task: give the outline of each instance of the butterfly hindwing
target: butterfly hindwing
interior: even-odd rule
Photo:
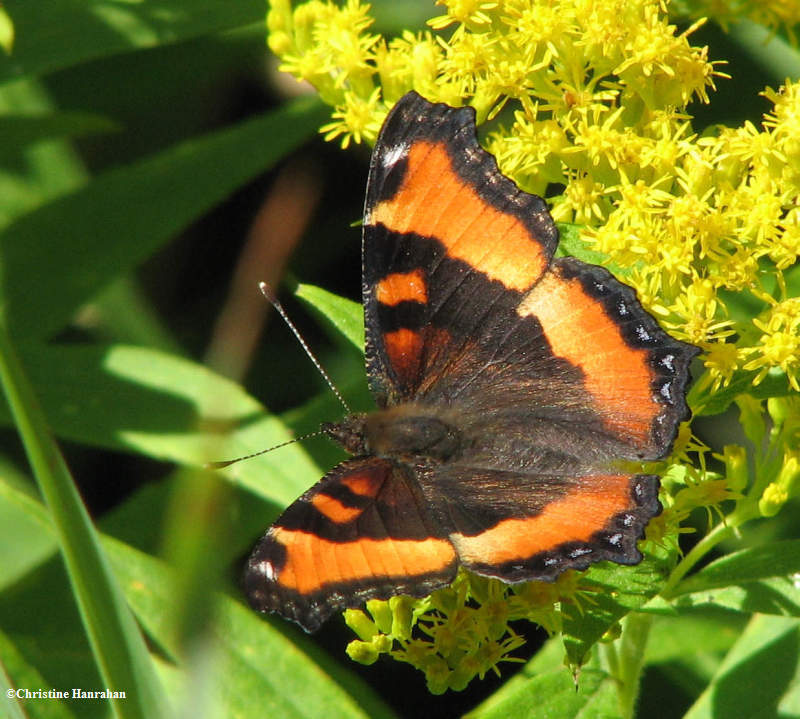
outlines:
[[[584,569],[594,562],[607,559],[620,564],[635,564],[642,559],[636,543],[648,521],[660,511],[657,476],[605,472],[585,474],[576,471],[569,475],[477,469],[454,464],[428,474],[422,471],[418,476],[438,520],[447,528],[461,565],[479,574],[513,582],[533,580],[552,580],[565,569]]]
[[[455,551],[431,514],[417,484],[405,468],[391,461],[371,457],[344,461],[292,504],[274,524],[252,552],[245,573],[245,588],[252,606],[262,611],[277,611],[301,625],[307,631],[315,631],[332,612],[361,604],[369,598],[387,598],[399,592],[421,597],[452,581],[456,570]]]

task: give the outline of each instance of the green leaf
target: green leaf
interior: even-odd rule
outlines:
[[[791,707],[797,707],[800,690],[800,628],[796,619],[790,618],[757,615],[751,621],[739,640],[728,654],[708,687],[687,713],[684,719],[715,719],[719,717],[746,717],[750,719],[768,719],[773,717],[797,715],[786,711]]]
[[[313,98],[304,98],[241,124],[185,142],[139,162],[100,175],[84,187],[60,197],[12,223],[0,233],[0,252],[3,256],[2,289],[12,336],[45,339],[65,325],[77,308],[116,277],[136,266],[202,213],[208,210],[253,176],[265,170],[316,131],[324,114],[321,103]],[[29,277],[32,268],[48,282],[40,282],[35,293],[30,292]]]
[[[115,691],[127,692],[136,687],[130,699],[111,699],[118,717],[145,718],[160,716],[167,702],[154,671],[143,639],[130,613],[101,548],[92,524],[58,448],[50,435],[46,420],[4,328],[0,322],[0,380],[38,484],[50,512],[78,606],[105,686]]]
[[[516,691],[502,700],[478,709],[466,715],[464,719],[506,719],[510,717],[524,717],[528,719],[589,719],[593,717],[612,719],[620,716],[614,680],[601,670],[585,667],[577,677],[577,682],[565,667],[540,674],[520,685]]]
[[[91,445],[133,451],[150,457],[194,466],[245,455],[292,439],[281,419],[268,415],[262,406],[236,383],[192,361],[152,349],[119,345],[88,347],[39,346],[35,344],[23,355],[34,385],[38,388],[49,422],[59,436]],[[246,487],[283,507],[322,475],[299,442],[222,470],[231,481]],[[0,406],[0,417],[9,421],[8,410]]]
[[[589,264],[600,265],[606,268],[616,276],[624,278],[625,275],[630,274],[630,270],[610,261],[608,255],[592,249],[593,245],[582,239],[580,235],[583,226],[569,223],[557,223],[560,239],[556,254],[558,256],[568,255],[579,259]]]
[[[3,162],[0,166],[0,228],[4,228],[14,219],[40,206],[45,202],[59,195],[77,188],[86,181],[86,174],[81,163],[74,150],[63,140],[39,142],[34,146],[26,148],[19,158],[12,155],[21,148],[7,146],[4,136],[0,135],[0,145],[4,160],[15,158],[16,162]],[[0,115],[18,116],[29,115],[46,116],[55,113],[52,101],[44,88],[34,80],[19,80],[0,85]]]
[[[0,7],[0,47],[8,54],[12,53],[13,48],[15,33],[13,22],[4,7]]]
[[[49,0],[45,5],[27,0],[5,0],[4,7],[16,27],[16,38],[13,55],[0,56],[0,81],[24,74],[42,74],[90,60],[132,50],[180,42],[187,39],[263,21],[264,11],[263,3],[258,0],[240,0],[234,3],[223,0],[160,0],[159,4],[128,2],[124,0]]]
[[[75,112],[59,112],[17,115],[0,115],[0,157],[19,153],[27,145],[44,139],[74,137],[103,132],[109,132],[117,129],[117,125],[108,119],[92,113],[73,111]]]
[[[726,587],[771,578],[789,578],[800,571],[800,540],[784,540],[742,550],[718,559],[683,581],[669,594],[668,598],[701,591]]]
[[[70,719],[75,716],[67,707],[65,702],[54,699],[26,699],[8,696],[9,689],[19,690],[54,689],[70,692],[63,687],[54,687],[43,677],[39,671],[28,662],[5,634],[0,632],[0,704],[0,714],[8,719]]]
[[[660,616],[652,625],[645,655],[646,664],[661,664],[695,658],[701,653],[725,654],[738,638],[744,625],[744,621],[741,617],[726,611],[711,609],[695,609],[681,612],[678,616]]]
[[[757,613],[800,617],[800,590],[795,581],[788,578],[774,578],[711,590],[695,592],[676,598],[675,605],[680,608],[691,607],[714,606],[750,614]]]
[[[563,637],[569,663],[577,668],[586,662],[588,651],[605,633],[628,613],[639,608],[655,595],[663,584],[674,561],[674,556],[660,547],[654,547],[652,553],[647,553],[640,564],[630,567],[620,567],[609,562],[600,563],[589,569],[581,580],[580,586],[592,592],[586,600],[580,602],[580,607],[568,607],[568,615],[563,622]]]
[[[0,574],[0,591],[13,584],[33,568],[57,552],[57,545],[51,532],[43,532],[40,523],[32,519],[25,512],[20,512],[16,504],[7,501],[4,490],[7,486],[32,497],[36,491],[30,481],[26,481],[10,463],[0,460],[0,538],[0,565],[4,569]]]
[[[339,333],[352,343],[359,352],[363,353],[365,344],[364,319],[363,308],[361,304],[329,292],[316,286],[304,284],[298,284],[294,294],[313,309],[319,318],[325,323],[331,326]]]
[[[759,399],[787,396],[793,392],[786,374],[778,368],[772,368],[758,385],[752,385],[757,372],[740,370],[735,373],[727,385],[716,390],[713,394],[709,394],[702,378],[693,384],[687,399],[690,406],[694,408],[694,414],[700,416],[716,415],[724,412],[737,397],[742,394],[747,394]]]
[[[540,675],[558,670],[571,674],[564,664],[564,649],[561,637],[556,635],[550,638],[523,667],[477,707],[473,710],[472,715],[480,717],[489,712],[494,712],[496,706],[522,692],[527,691],[530,681]]]

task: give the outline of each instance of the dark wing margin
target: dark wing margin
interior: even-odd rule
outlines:
[[[430,103],[412,91],[399,100],[386,119],[372,155],[364,214],[363,243],[363,296],[367,339],[366,354],[371,387],[380,407],[411,397],[426,380],[427,353],[448,339],[439,330],[445,323],[441,306],[469,275],[476,275],[503,290],[521,293],[532,287],[546,271],[558,242],[558,233],[542,199],[522,191],[499,171],[494,157],[481,148],[477,141],[474,110]],[[430,290],[438,292],[439,306]]]
[[[398,594],[422,597],[452,582],[457,568],[455,550],[430,514],[426,503],[408,470],[390,461],[376,458],[360,458],[341,463],[290,506],[261,539],[249,559],[244,574],[245,592],[252,606],[261,612],[276,612],[297,623],[308,632],[314,632],[334,612],[359,605],[371,598],[385,599]]]

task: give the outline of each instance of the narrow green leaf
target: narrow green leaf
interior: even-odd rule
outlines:
[[[800,540],[784,540],[742,550],[718,559],[683,581],[670,593],[669,598],[691,593],[720,588],[771,578],[795,579],[791,576],[800,573]]]
[[[16,505],[5,500],[4,487],[13,487],[32,496],[35,492],[32,484],[25,484],[25,479],[19,476],[19,472],[8,462],[0,461],[0,568],[0,591],[11,585],[40,563],[51,556],[58,548],[51,532],[45,533],[37,522],[33,520],[25,513],[20,511]]]
[[[674,605],[682,609],[689,607],[718,607],[748,614],[758,613],[782,616],[792,616],[800,618],[800,591],[795,580],[787,577],[762,580],[682,595],[675,600]]]
[[[39,487],[49,509],[83,621],[102,677],[107,687],[115,691],[128,692],[125,700],[111,699],[118,717],[145,718],[159,716],[167,703],[155,674],[143,639],[130,613],[97,539],[93,526],[56,444],[52,439],[42,411],[8,337],[4,327],[0,326],[0,379]]]
[[[325,112],[317,98],[303,98],[255,119],[183,143],[137,163],[102,174],[78,190],[62,196],[10,224],[0,234],[0,252],[2,256],[2,288],[12,336],[46,338],[66,324],[76,309],[113,279],[136,266],[181,229],[255,175],[263,171],[315,132]],[[28,279],[33,267],[39,277],[48,277],[31,294]]]
[[[738,395],[748,394],[758,399],[787,396],[793,392],[790,385],[786,374],[778,368],[771,368],[759,385],[753,385],[757,371],[736,371],[727,385],[710,394],[702,381],[695,382],[688,395],[688,402],[695,410],[695,415],[704,416],[720,414],[726,410]]]
[[[26,148],[22,162],[3,163],[0,167],[0,228],[4,228],[11,222],[59,195],[77,188],[86,181],[86,173],[74,150],[66,141],[55,139],[38,143],[33,147]],[[47,115],[55,112],[52,100],[46,90],[35,79],[11,81],[0,86],[0,115],[18,116],[23,115]],[[4,144],[2,135],[0,135],[0,144]]]
[[[757,615],[751,621],[744,633],[728,654],[719,670],[707,688],[687,713],[683,719],[716,719],[720,717],[746,717],[750,719],[766,719],[792,715],[782,712],[783,703],[796,704],[800,681],[800,630],[797,619]]]
[[[730,37],[739,47],[767,76],[766,82],[778,84],[783,83],[786,78],[796,78],[800,73],[800,54],[794,45],[763,24],[757,23],[742,17],[740,21],[732,24],[730,28]]]
[[[45,4],[21,0],[5,0],[4,7],[17,29],[13,55],[0,56],[0,81],[23,74],[44,74],[89,60],[132,50],[179,42],[191,38],[263,21],[264,5],[258,0],[240,0],[234,3],[223,0],[162,0],[156,5],[118,0],[50,0]]]
[[[362,305],[346,298],[338,296],[314,285],[299,284],[295,291],[295,295],[313,309],[322,321],[332,326],[355,346],[358,351],[363,353],[365,344],[364,335],[364,318]]]

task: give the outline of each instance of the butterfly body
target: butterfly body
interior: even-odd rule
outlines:
[[[253,607],[282,614],[312,632],[335,610],[398,594],[423,595],[451,583],[459,566],[509,582],[551,580],[567,568],[584,568],[601,559],[632,565],[642,558],[635,544],[648,520],[660,511],[657,477],[621,469],[620,460],[656,459],[668,453],[680,421],[689,415],[684,399],[689,363],[698,349],[669,337],[640,305],[634,292],[604,269],[568,257],[553,259],[559,235],[542,199],[520,191],[476,141],[473,111],[429,103],[414,92],[402,97],[387,119],[373,153],[364,215],[363,268],[367,375],[378,409],[322,428],[355,457],[338,465],[286,510],[255,548],[245,573],[245,588]]]

